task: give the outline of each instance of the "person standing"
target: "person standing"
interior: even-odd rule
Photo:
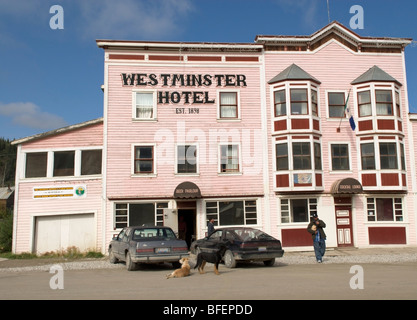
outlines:
[[[207,236],[209,236],[215,231],[214,226],[214,218],[211,218],[208,223],[208,229]]]
[[[326,245],[325,241],[326,239],[326,235],[323,229],[327,226],[326,225],[324,221],[319,219],[317,213],[313,213],[311,221],[307,227],[307,231],[312,235],[313,245],[317,262],[322,264],[322,257],[324,256],[326,249]]]

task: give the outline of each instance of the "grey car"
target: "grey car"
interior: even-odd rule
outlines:
[[[116,263],[124,260],[128,271],[135,270],[137,263],[157,263],[168,262],[172,263],[174,267],[178,267],[179,261],[182,257],[189,257],[188,248],[186,242],[177,238],[171,228],[160,226],[131,226],[125,228],[116,236],[112,240],[109,245],[109,259],[111,263]]]

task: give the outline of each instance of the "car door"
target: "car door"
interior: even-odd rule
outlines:
[[[217,251],[219,246],[218,246],[223,240],[223,230],[217,230],[209,236],[202,247],[203,251],[208,252],[213,252]]]
[[[121,240],[119,242],[119,247],[118,252],[121,259],[125,259],[125,252],[128,251],[129,247],[129,240],[131,232],[131,229],[125,229],[125,231],[123,235]]]
[[[119,249],[120,251],[120,244],[122,239],[125,232],[125,227],[113,240],[111,244],[112,246],[112,251],[114,255],[118,258],[120,258]]]

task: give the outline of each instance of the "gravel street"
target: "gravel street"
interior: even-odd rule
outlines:
[[[287,253],[282,259],[278,259],[273,267],[265,267],[260,263],[244,264],[234,269],[228,269],[221,265],[219,269],[220,275],[214,275],[212,264],[207,264],[204,276],[193,270],[191,276],[179,279],[166,279],[165,275],[172,271],[171,265],[146,265],[133,272],[128,272],[123,264],[112,265],[105,259],[101,259],[67,262],[54,261],[54,264],[33,265],[40,261],[32,261],[32,266],[4,267],[10,261],[0,261],[0,299],[98,299],[193,300],[288,299],[310,299],[314,296],[323,299],[417,299],[417,249],[370,251],[328,251],[323,264],[316,264],[312,252],[298,253]],[[50,282],[58,273],[50,271],[52,265],[62,268],[62,289],[51,289]],[[352,266],[359,266],[361,272],[356,269],[351,270]],[[362,281],[363,289],[358,285]],[[193,258],[190,265],[194,266]]]

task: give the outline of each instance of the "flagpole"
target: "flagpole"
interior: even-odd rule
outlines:
[[[339,127],[337,128],[337,132],[340,132],[340,130],[342,119],[346,117],[346,113],[347,105],[348,103],[351,90],[350,88],[349,91],[347,99],[345,105],[343,114],[341,118],[340,117]]]

